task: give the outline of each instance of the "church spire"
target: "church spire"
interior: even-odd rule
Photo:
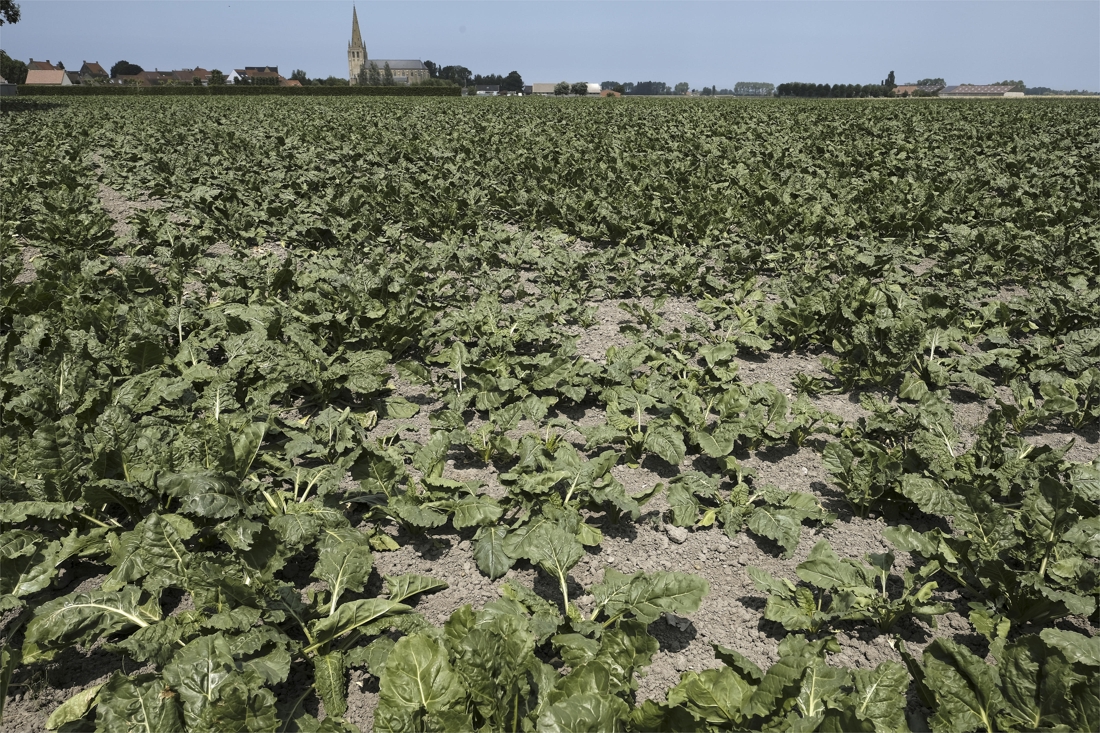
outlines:
[[[353,6],[353,14],[352,31],[351,46],[354,48],[363,48],[363,43],[357,18],[357,14],[354,4]]]

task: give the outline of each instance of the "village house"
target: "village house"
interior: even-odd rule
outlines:
[[[49,60],[43,61],[35,61],[32,57],[27,63],[27,67],[28,71],[55,71],[59,69],[59,67],[52,65]]]
[[[79,76],[84,83],[105,82],[109,82],[109,73],[97,62],[91,62],[83,61],[79,72]]]

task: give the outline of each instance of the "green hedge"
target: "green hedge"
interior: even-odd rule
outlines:
[[[374,86],[322,86],[286,87],[254,85],[231,85],[199,87],[185,85],[149,87],[113,85],[84,85],[60,86],[18,85],[18,96],[106,96],[129,95],[180,96],[194,95],[231,96],[270,95],[295,96],[461,96],[461,87]]]

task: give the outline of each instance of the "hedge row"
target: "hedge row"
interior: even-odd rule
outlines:
[[[253,85],[229,85],[202,87],[180,85],[148,87],[113,85],[83,85],[61,86],[18,85],[18,96],[79,96],[154,95],[158,96],[195,95],[232,96],[268,95],[303,96],[461,96],[461,87],[364,86],[318,86],[288,87]]]

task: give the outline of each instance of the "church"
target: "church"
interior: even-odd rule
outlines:
[[[368,76],[372,71],[372,64],[376,67],[380,75],[384,74],[387,63],[392,74],[394,84],[407,85],[429,79],[429,71],[422,61],[413,59],[370,59],[361,36],[356,10],[353,5],[352,38],[348,45],[348,60],[350,84],[368,83]]]

